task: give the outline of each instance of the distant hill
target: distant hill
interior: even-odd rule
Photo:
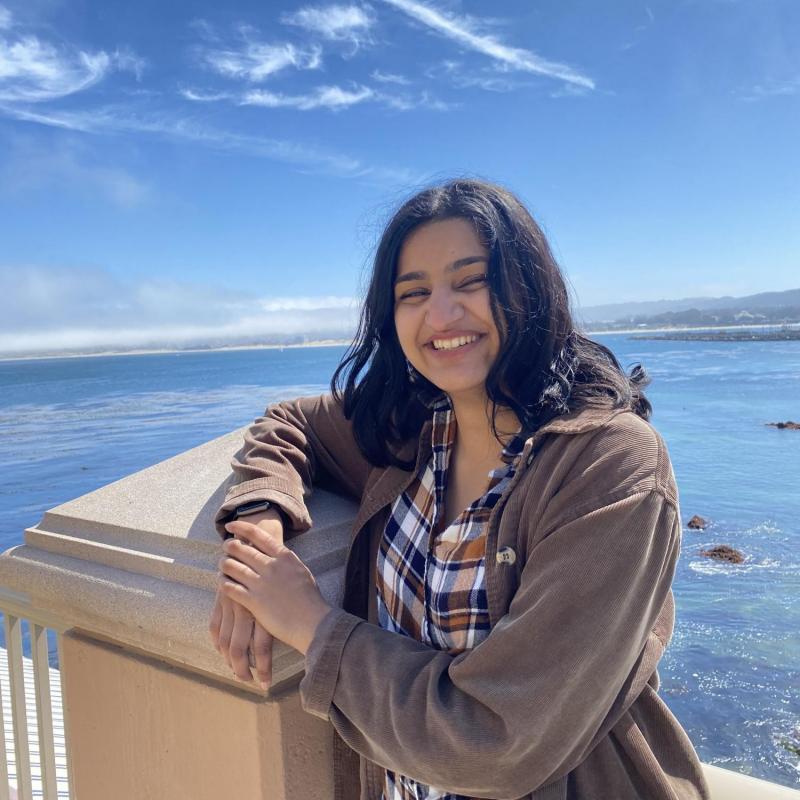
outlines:
[[[610,304],[576,308],[576,316],[585,326],[600,329],[629,326],[682,325],[775,324],[800,321],[800,289],[778,292],[767,292],[741,297],[708,297]]]

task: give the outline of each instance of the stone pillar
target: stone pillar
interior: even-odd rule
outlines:
[[[297,689],[303,666],[302,655],[276,642],[271,691],[237,681],[211,643],[207,628],[213,604],[220,544],[212,518],[223,499],[231,455],[240,445],[242,432],[238,430],[46,512],[40,524],[26,531],[24,543],[0,556],[0,585],[21,595],[31,606],[71,623],[61,642],[67,743],[71,756],[74,795],[81,800],[160,800],[167,797],[217,800],[221,797],[312,800],[333,797],[332,726],[301,711]],[[341,603],[344,566],[355,505],[320,489],[309,503],[315,528],[286,542],[310,568],[328,602]]]

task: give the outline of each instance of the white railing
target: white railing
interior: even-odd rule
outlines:
[[[61,633],[70,627],[61,620],[33,609],[23,596],[0,587],[0,612],[3,616],[6,648],[0,651],[0,800],[65,800],[69,798],[70,770],[65,734],[61,673],[49,665],[48,630],[54,630],[59,663],[61,663]],[[31,658],[24,657],[23,648],[23,624],[27,625],[31,646]]]

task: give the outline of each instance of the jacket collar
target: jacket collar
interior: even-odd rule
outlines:
[[[529,439],[535,446],[541,438],[548,434],[579,434],[602,427],[619,414],[626,412],[627,408],[610,408],[603,406],[589,406],[566,414],[555,417],[536,430]]]

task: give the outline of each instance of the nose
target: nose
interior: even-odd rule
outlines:
[[[456,293],[446,288],[434,288],[428,300],[425,320],[428,326],[434,330],[444,330],[452,326],[464,316],[464,309]]]

